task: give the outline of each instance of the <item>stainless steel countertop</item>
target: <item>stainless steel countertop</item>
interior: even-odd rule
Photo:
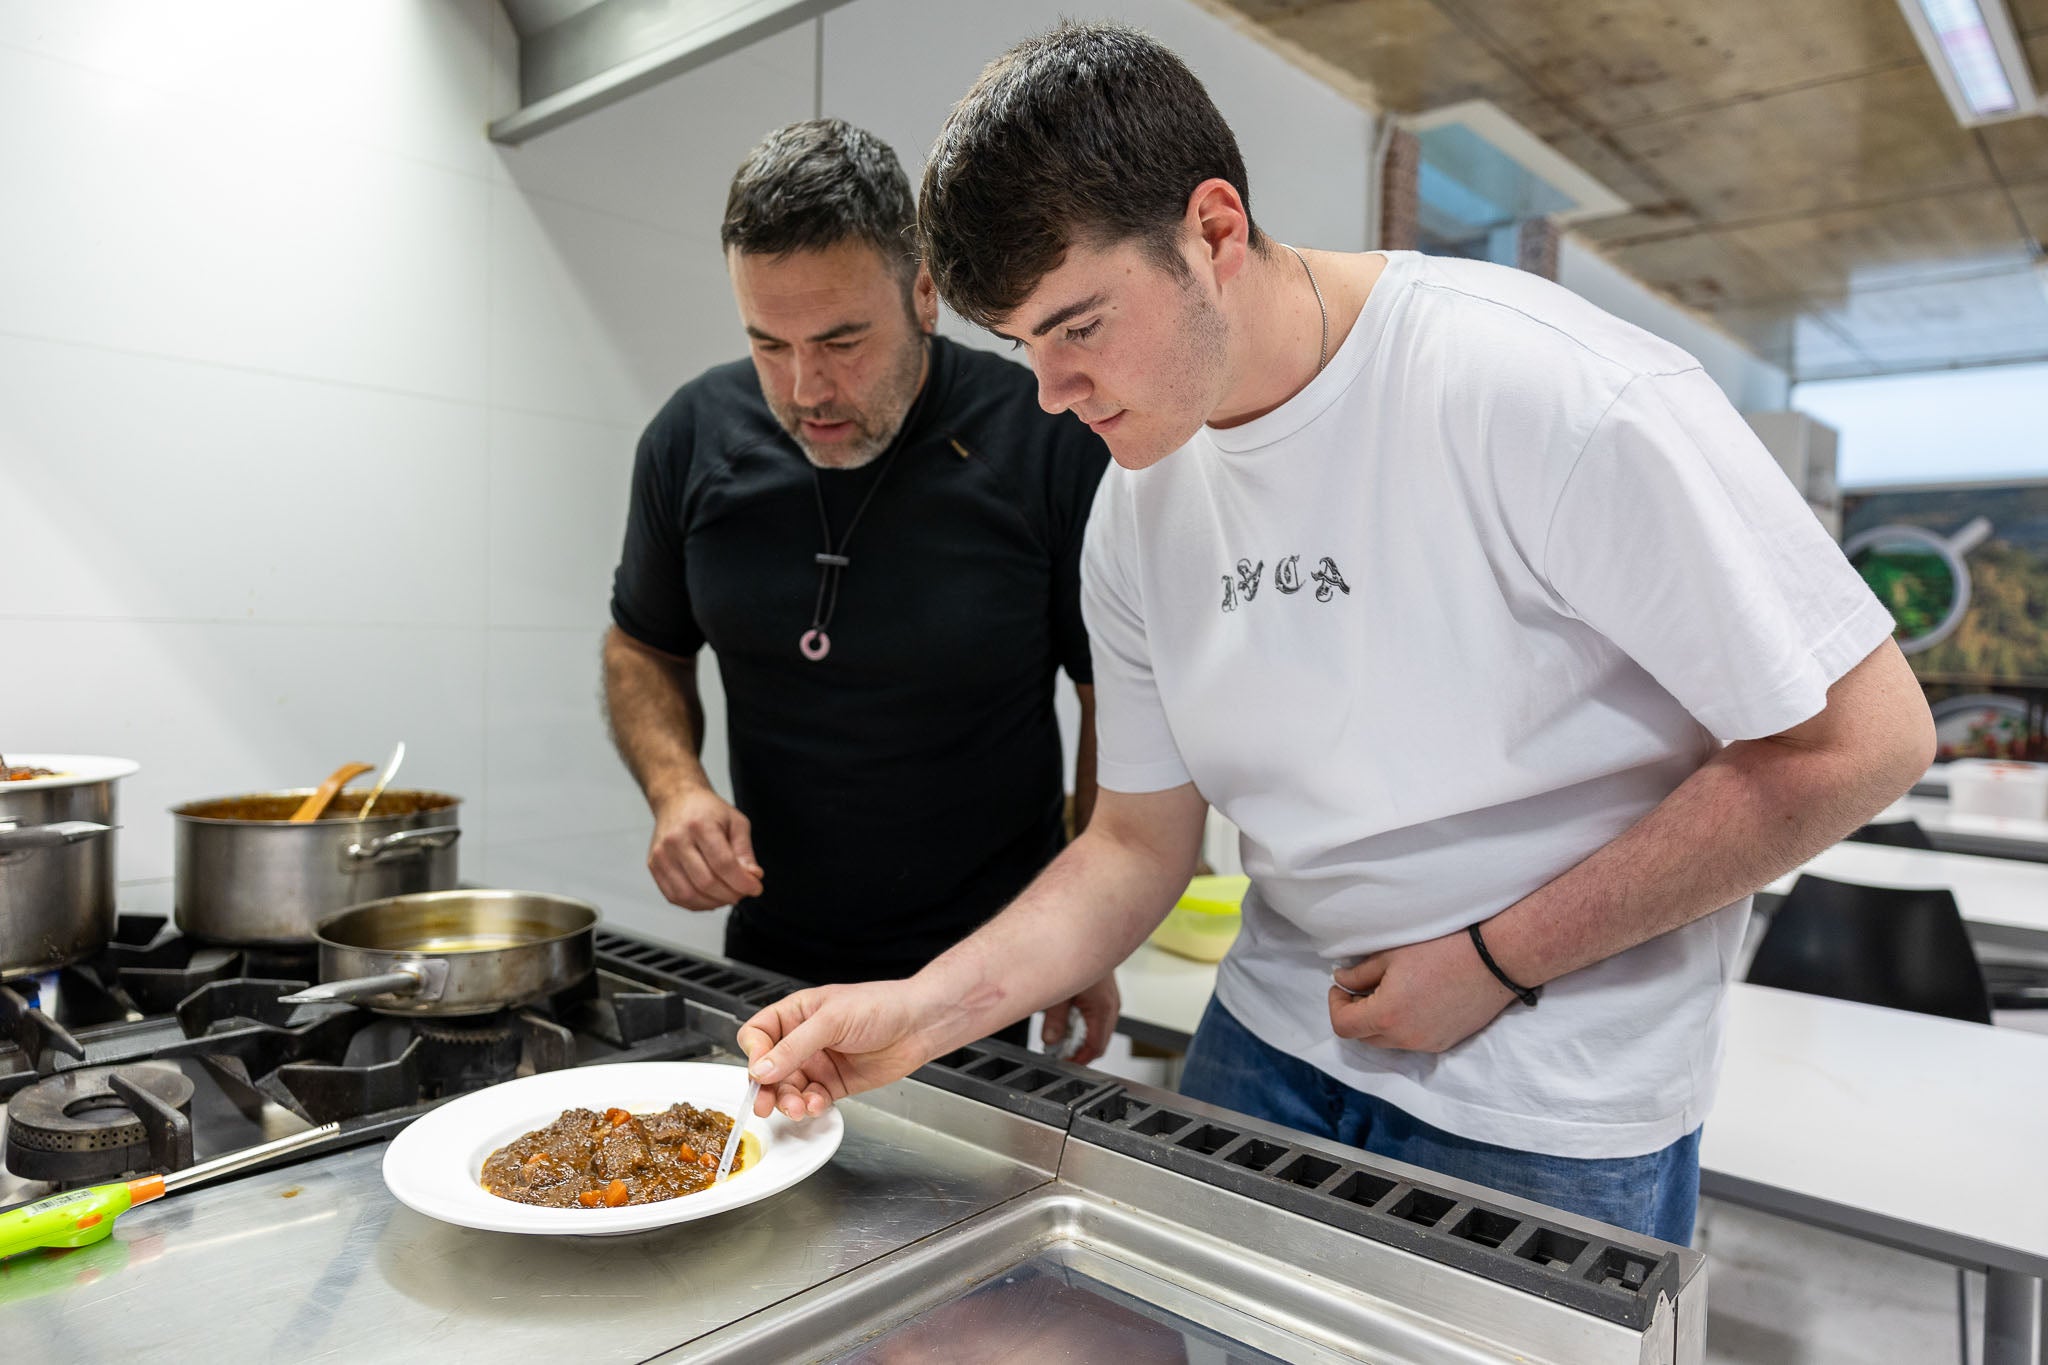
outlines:
[[[1062,1134],[1006,1116],[994,1147],[940,1134],[887,1110],[918,1097],[885,1093],[843,1106],[847,1136],[833,1160],[802,1184],[754,1206],[654,1233],[618,1238],[536,1238],[472,1231],[438,1223],[395,1203],[380,1178],[384,1143],[161,1200],[123,1215],[108,1242],[78,1252],[0,1262],[0,1338],[46,1362],[240,1360],[453,1362],[539,1359],[641,1361],[996,1206],[1050,1179]]]

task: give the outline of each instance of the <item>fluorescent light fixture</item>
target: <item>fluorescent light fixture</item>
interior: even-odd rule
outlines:
[[[1960,123],[1971,126],[2032,114],[2041,111],[2022,47],[2002,0],[1897,0]]]

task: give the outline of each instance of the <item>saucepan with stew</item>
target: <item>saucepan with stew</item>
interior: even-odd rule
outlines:
[[[190,801],[174,808],[175,913],[179,929],[189,936],[226,944],[289,944],[310,941],[320,917],[375,899],[456,887],[460,797],[435,791],[395,789],[381,792],[372,811],[366,812],[367,792],[343,790],[314,821],[295,822],[291,818],[312,790],[299,788]]]
[[[455,890],[390,897],[354,906],[323,919],[316,930],[322,984],[283,998],[288,1003],[357,1002],[376,1012],[397,1015],[477,1015],[534,1003],[581,981],[594,969],[595,908],[561,896],[505,890]]]

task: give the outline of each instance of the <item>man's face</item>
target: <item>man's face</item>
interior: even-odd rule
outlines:
[[[928,275],[921,271],[908,307],[901,278],[875,249],[861,242],[774,256],[728,252],[728,264],[736,300],[762,390],[772,412],[815,466],[834,469],[858,468],[876,459],[892,441],[925,379],[925,332],[935,320],[936,301]]]
[[[1021,344],[1038,379],[1041,406],[1050,412],[1072,411],[1104,439],[1118,465],[1142,470],[1186,444],[1219,406],[1227,388],[1229,328],[1223,313],[1198,282],[1165,269],[1134,241],[1103,248],[1075,245],[1015,311],[1000,321],[996,333]]]

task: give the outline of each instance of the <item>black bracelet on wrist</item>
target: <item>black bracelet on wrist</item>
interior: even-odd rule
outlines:
[[[1496,979],[1514,994],[1523,1005],[1532,1008],[1537,1006],[1542,987],[1526,988],[1511,979],[1494,960],[1483,939],[1479,924],[1475,923],[1468,928],[1468,932],[1481,960]]]

